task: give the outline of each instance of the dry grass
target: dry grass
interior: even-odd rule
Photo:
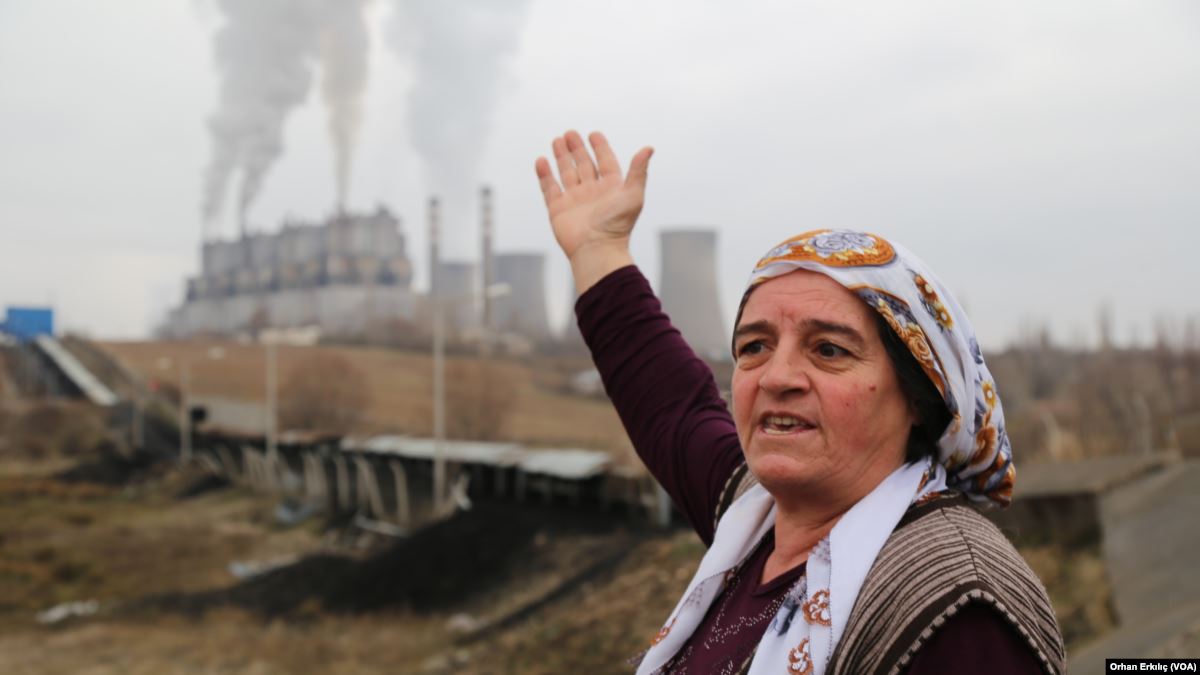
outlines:
[[[104,413],[85,403],[67,400],[46,400],[42,401],[19,401],[7,402],[0,407],[0,459],[8,460],[19,459],[39,460],[55,457],[74,457],[96,450],[107,438]]]
[[[83,483],[63,483],[46,477],[9,475],[0,480],[0,615],[0,622],[26,623],[35,611],[63,602],[91,599],[119,603],[157,592],[198,590],[229,584],[228,562],[244,558],[262,558],[316,547],[320,543],[313,532],[301,529],[276,530],[269,521],[273,504],[269,499],[233,491],[211,493],[189,500],[177,500],[174,495],[197,477],[174,472],[147,485],[112,488]]]
[[[85,623],[62,630],[28,629],[0,636],[0,671],[10,674],[158,675],[162,673],[232,673],[251,674],[292,673],[297,674],[415,672],[444,636],[444,631],[425,622],[398,617],[330,617],[302,624],[282,621],[266,622],[241,610],[226,609],[206,616],[201,622],[168,615],[145,621],[126,620]]]
[[[1075,549],[1065,549],[1059,546],[1023,547],[1021,554],[1047,588],[1068,648],[1082,644],[1113,629],[1116,625],[1111,588],[1098,543]]]
[[[134,673],[517,672],[537,657],[531,641],[543,638],[550,622],[563,621],[589,633],[570,643],[577,672],[621,672],[622,659],[637,648],[671,604],[683,574],[663,572],[658,559],[690,568],[700,548],[686,545],[681,559],[673,539],[644,539],[599,521],[576,525],[576,517],[513,508],[478,512],[471,527],[501,532],[501,540],[486,545],[511,547],[511,563],[475,571],[472,590],[446,589],[453,601],[415,611],[399,601],[368,611],[333,610],[315,595],[278,619],[267,619],[260,608],[237,601],[256,596],[226,592],[239,586],[226,567],[232,560],[262,560],[322,550],[322,538],[313,527],[277,528],[270,517],[274,500],[228,488],[183,501],[175,496],[198,477],[174,469],[139,484],[116,488],[61,483],[45,476],[46,468],[26,463],[27,476],[7,471],[0,483],[0,673]],[[613,574],[607,574],[482,642],[463,644],[449,619],[459,612],[485,623],[499,620],[548,595],[583,567],[632,542],[638,542],[630,559]],[[101,603],[100,615],[49,627],[35,625],[34,614],[58,603],[93,599]],[[372,570],[379,578],[358,589],[386,594],[390,585],[438,586],[437,578],[400,579],[417,559],[383,570],[379,564],[353,567],[355,575]],[[458,555],[469,568],[476,540],[453,528],[445,535],[431,534],[427,540],[442,555]],[[144,600],[163,596],[208,597],[230,597],[198,613]],[[673,584],[668,590],[653,587],[660,578]],[[585,650],[583,645],[602,642],[606,648]],[[331,579],[311,579],[314,585],[330,585]],[[274,591],[305,594],[304,589]]]
[[[240,609],[218,609],[195,621],[171,612],[130,612],[122,610],[147,597],[170,593],[200,593],[228,587],[236,582],[226,566],[234,560],[265,560],[317,551],[324,546],[316,525],[283,529],[273,524],[274,499],[233,489],[213,491],[185,500],[176,496],[202,476],[176,469],[160,472],[141,483],[114,488],[85,483],[63,483],[51,477],[70,463],[61,458],[1,462],[0,480],[0,673],[155,673],[172,672],[239,673],[410,672],[444,641],[443,622],[412,618],[399,611],[368,617],[305,615],[304,621],[270,622]],[[34,623],[36,613],[61,602],[99,600],[101,614],[45,628]]]

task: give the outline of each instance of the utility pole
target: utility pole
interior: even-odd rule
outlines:
[[[445,430],[444,335],[440,282],[439,219],[439,205],[436,197],[431,197],[429,203],[430,273],[430,301],[432,313],[433,367],[433,421],[434,441],[433,464],[433,506],[435,514],[441,515],[445,493],[446,464],[444,450]]]
[[[268,459],[274,464],[277,459],[277,432],[278,428],[277,413],[277,345],[273,335],[269,335],[265,345],[266,355],[266,406],[265,433]]]
[[[179,424],[180,432],[180,458],[183,463],[189,462],[192,454],[191,433],[190,399],[188,389],[190,385],[190,371],[191,361],[186,357],[182,357],[180,367],[180,406],[179,410],[180,418]]]

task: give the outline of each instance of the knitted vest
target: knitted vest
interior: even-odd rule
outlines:
[[[1043,585],[999,529],[976,511],[962,495],[939,497],[909,509],[884,545],[864,581],[843,634],[825,671],[833,675],[869,673],[895,675],[903,672],[917,652],[944,623],[971,602],[987,603],[1017,631],[1049,675],[1066,673],[1065,650],[1054,612]],[[757,480],[741,466],[730,479],[719,502],[717,518]]]

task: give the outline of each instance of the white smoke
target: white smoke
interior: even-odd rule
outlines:
[[[334,147],[337,200],[339,207],[344,206],[348,197],[349,177],[354,148],[362,118],[362,101],[368,78],[369,34],[366,23],[365,9],[370,0],[327,0],[323,12],[320,52],[322,65],[322,92],[329,115],[329,129]]]
[[[353,146],[361,116],[361,97],[366,84],[368,39],[362,12],[367,0],[217,0],[226,21],[215,37],[215,59],[221,82],[217,109],[207,121],[213,142],[212,155],[204,180],[202,211],[208,239],[224,205],[226,193],[235,173],[241,178],[236,202],[238,221],[244,233],[246,212],[258,195],[268,170],[283,155],[283,127],[289,113],[308,99],[315,61],[323,66],[322,92],[329,111],[339,203],[345,198]]]
[[[463,222],[463,203],[472,200],[479,184],[479,164],[489,136],[493,114],[501,91],[508,80],[508,67],[518,47],[526,16],[527,0],[394,0],[395,17],[390,31],[393,48],[412,65],[414,81],[409,97],[408,119],[412,141],[422,160],[429,190],[443,197],[449,241],[455,224]]]

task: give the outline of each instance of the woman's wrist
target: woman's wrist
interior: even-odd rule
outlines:
[[[574,279],[577,297],[581,295],[606,276],[616,270],[634,264],[626,239],[607,242],[598,242],[582,245],[568,258]]]

